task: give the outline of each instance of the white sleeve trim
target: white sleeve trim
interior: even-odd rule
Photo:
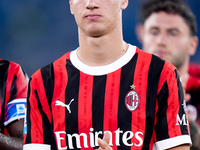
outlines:
[[[23,119],[25,118],[25,113],[23,114],[24,113],[20,113],[20,114],[13,117],[14,116],[10,117],[9,118],[8,120],[4,122],[4,126],[6,126],[12,122],[16,120]],[[9,105],[19,103],[25,103],[24,106],[24,108],[25,110],[26,100],[27,102],[26,98],[17,98],[19,99],[15,99],[8,103],[6,104]],[[17,113],[16,111],[15,115]]]
[[[19,99],[15,99],[8,103],[9,104],[20,102],[26,102],[28,100],[25,98],[17,98]]]
[[[21,116],[17,116],[12,118],[5,122],[4,121],[4,126],[6,126],[12,122],[16,120],[25,119],[25,115]]]
[[[50,145],[44,144],[26,144],[24,145],[23,146],[23,150],[50,150],[51,149]]]
[[[182,135],[180,136],[179,136],[168,139],[156,142],[155,144],[156,150],[162,150],[171,148],[179,145],[186,144],[192,145],[191,139],[189,135]]]

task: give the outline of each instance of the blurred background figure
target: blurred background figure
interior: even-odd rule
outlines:
[[[13,62],[0,59],[0,120],[1,118],[0,127],[0,149],[3,150],[22,150],[23,138],[24,121],[25,115],[26,97],[27,95],[27,82],[28,78],[26,74],[22,69],[20,65]]]
[[[191,134],[193,142],[193,148],[197,148],[200,149],[200,145],[199,128],[197,122],[200,126],[200,77],[198,77],[198,64],[190,64],[190,57],[194,55],[196,51],[198,43],[198,37],[196,36],[197,30],[197,26],[196,17],[187,5],[183,1],[179,0],[148,0],[141,6],[140,17],[140,23],[137,28],[138,37],[143,45],[143,50],[147,52],[152,53],[171,63],[176,66],[180,74],[181,79],[185,90],[185,99],[187,103],[187,109],[189,113],[189,118],[191,129]],[[188,73],[189,66],[191,67],[190,72],[191,74]],[[192,121],[197,121],[195,123]]]

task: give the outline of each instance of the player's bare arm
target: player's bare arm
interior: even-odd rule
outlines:
[[[1,147],[0,149],[7,150],[22,150],[23,142],[23,131],[24,119],[21,119],[17,121],[9,125],[8,125],[7,129],[9,134],[9,136],[5,135],[1,133],[0,134],[0,147]]]

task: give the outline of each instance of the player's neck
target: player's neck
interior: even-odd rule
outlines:
[[[178,68],[179,74],[180,72],[180,77],[182,81],[184,87],[186,87],[187,82],[189,78],[188,68],[189,66],[189,57],[188,60],[185,60],[184,64]]]
[[[106,35],[99,37],[88,37],[80,38],[79,36],[79,42],[80,46],[77,53],[80,60],[87,65],[92,66],[100,66],[107,65],[114,62],[115,61],[121,57],[126,51],[128,47],[128,43],[127,45],[123,40],[122,34],[118,34],[116,35]]]
[[[177,68],[181,76],[185,76],[184,75],[188,74],[189,62],[189,60],[190,62],[189,57],[187,57],[182,65],[178,67]]]

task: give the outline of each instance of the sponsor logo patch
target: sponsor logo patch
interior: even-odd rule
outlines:
[[[20,114],[24,114],[25,112],[25,104],[16,104],[17,113]]]

